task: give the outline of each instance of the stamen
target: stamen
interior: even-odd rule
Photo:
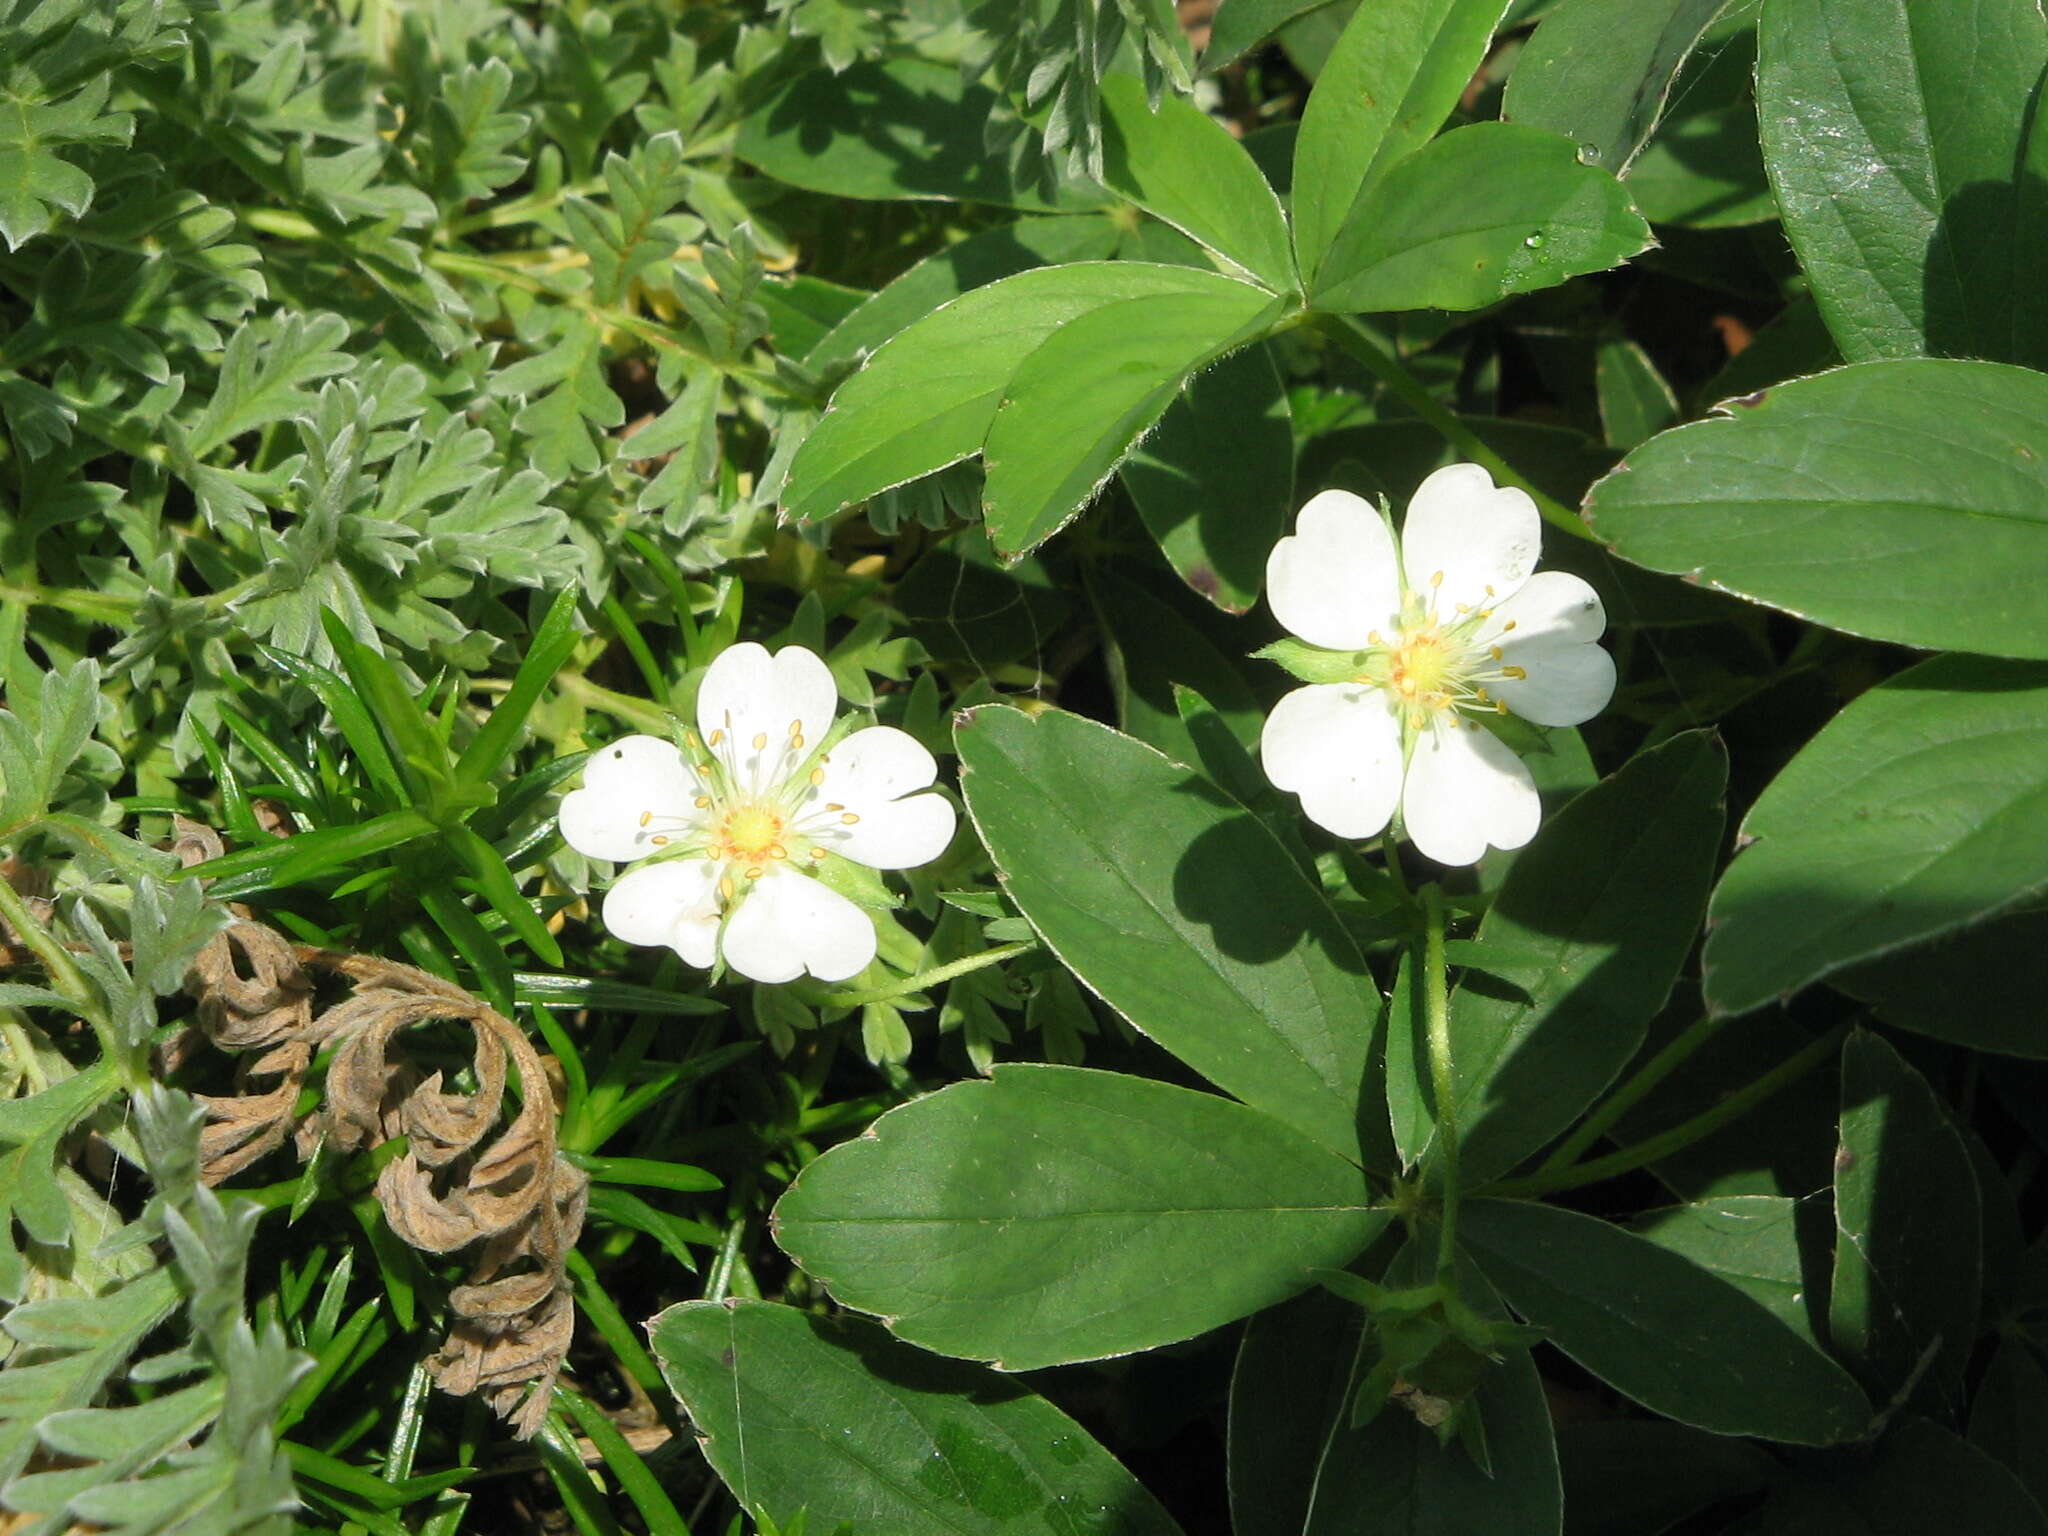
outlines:
[[[722,742],[725,732],[721,729],[715,729],[711,734],[709,738],[709,745],[713,748],[718,747]]]
[[[1375,646],[1383,645],[1383,638],[1380,631],[1374,629],[1368,633],[1368,644]]]
[[[643,812],[639,820],[638,825],[642,828],[648,826],[653,818],[653,812],[649,810]]]
[[[1440,587],[1444,579],[1444,573],[1440,570],[1433,573],[1429,579],[1429,585],[1433,588]]]
[[[827,856],[828,850],[822,847],[813,847],[809,853],[809,857],[814,861],[821,861]]]
[[[1517,627],[1518,621],[1512,619],[1505,622],[1503,628],[1503,633],[1511,632]]]
[[[800,732],[792,732],[790,740],[791,747],[794,749],[801,749],[804,745],[804,738]]]
[[[825,775],[822,769],[813,769],[809,776],[809,781],[814,787],[822,785],[825,779]]]
[[[1508,678],[1516,680],[1526,680],[1527,676],[1526,669],[1518,666],[1507,666],[1502,668],[1503,675]]]
[[[694,803],[697,808],[702,809],[707,808],[712,804],[711,797],[707,795],[701,795],[696,797]]]
[[[841,803],[834,802],[826,804],[825,809],[830,812],[839,812],[845,810],[845,806]]]
[[[719,883],[719,888],[722,898],[729,902],[735,894],[735,884],[729,876],[721,876]]]
[[[761,866],[755,866],[746,870],[746,877],[750,880],[756,880],[762,877],[764,870]]]
[[[775,860],[786,859],[788,855],[787,850],[782,844],[772,844],[767,851],[768,857]]]
[[[1459,603],[1454,606],[1457,614],[1462,615],[1469,613],[1471,610],[1470,605]]]
[[[765,749],[769,739],[766,733],[757,733],[753,741],[753,749],[757,751]]]
[[[1491,597],[1495,595],[1495,588],[1491,585],[1484,586],[1484,592],[1486,596]]]
[[[1496,645],[1489,647],[1489,653],[1492,658],[1497,661],[1502,660],[1504,653],[1502,647]]]
[[[667,846],[671,840],[667,835],[656,835],[650,840],[654,846]]]
[[[861,818],[858,814],[849,812],[840,816],[840,821],[845,825],[853,825],[858,823]]]

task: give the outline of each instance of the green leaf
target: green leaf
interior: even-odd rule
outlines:
[[[899,1336],[934,1349],[1019,1370],[1125,1353],[1190,1337],[1282,1300],[1310,1283],[1310,1269],[1346,1264],[1384,1225],[1358,1169],[1269,1116],[1212,1095],[1121,1074],[1055,1066],[998,1065],[990,1081],[961,1083],[888,1112],[863,1135],[811,1163],[776,1205],[776,1241],[845,1305],[882,1315]]]
[[[1983,921],[1929,944],[1892,953],[1832,974],[1829,985],[1868,1005],[1886,1024],[1974,1049],[2040,1060],[2048,1059],[2048,1018],[2038,1004],[2048,992],[2048,913],[2036,906]]]
[[[177,1279],[169,1268],[153,1269],[98,1297],[48,1296],[9,1309],[0,1326],[16,1346],[0,1379],[0,1479],[13,1480],[37,1449],[37,1425],[54,1413],[85,1407],[101,1395],[108,1380],[128,1362],[144,1338],[175,1309],[181,1299]],[[24,1347],[35,1354],[26,1357],[18,1351]]]
[[[1623,176],[1650,138],[1665,107],[1677,72],[1728,0],[1572,0],[1542,23],[1516,60],[1503,103],[1503,117],[1563,134],[1581,146],[1586,162]]]
[[[1359,1098],[1381,1004],[1360,956],[1331,908],[1276,837],[1235,801],[1190,771],[1102,725],[1055,710],[1032,718],[1005,707],[969,712],[955,729],[966,805],[1009,894],[1056,955],[1089,987],[1145,1033],[1223,1088],[1346,1157],[1360,1153]],[[1367,1146],[1381,1159],[1385,1132],[1373,1128]]]
[[[1681,414],[1677,398],[1641,345],[1623,336],[1602,340],[1595,357],[1595,381],[1606,445],[1626,451],[1675,423]]]
[[[1480,65],[1508,0],[1384,0],[1358,6],[1319,74],[1303,115],[1294,153],[1292,207],[1299,270],[1318,292],[1332,285],[1322,268],[1341,227],[1355,221],[1363,198],[1395,165],[1429,143],[1455,106]]]
[[[1276,194],[1245,150],[1220,123],[1182,97],[1169,94],[1150,109],[1143,84],[1131,76],[1105,75],[1100,86],[1105,138],[1105,184],[1211,250],[1274,293],[1290,293],[1297,287],[1287,222]]]
[[[787,514],[800,522],[829,518],[846,506],[979,453],[1017,367],[1062,326],[1106,305],[1146,296],[1264,295],[1246,285],[1213,273],[1178,266],[1119,262],[1083,262],[1030,270],[973,290],[897,334],[835,393],[830,407],[796,453],[782,497]]]
[[[1932,1088],[1892,1047],[1861,1029],[1846,1040],[1842,1057],[1842,1113],[1833,1187],[1837,1238],[1828,1319],[1831,1341],[1880,1402],[1912,1388],[1911,1399],[1927,1410],[1947,1413],[1959,1406],[1978,1325],[1982,1242],[1980,1201],[1969,1152]]]
[[[1122,234],[1111,217],[1091,213],[1031,218],[981,231],[922,259],[844,317],[804,355],[805,365],[816,370],[852,361],[965,292],[1033,268],[1111,259]]]
[[[1262,710],[1243,677],[1240,662],[1219,649],[1212,639],[1168,602],[1136,582],[1105,569],[1092,573],[1090,587],[1098,618],[1112,645],[1111,666],[1122,730],[1178,761],[1195,765],[1200,752],[1183,720],[1175,689],[1189,685],[1205,694],[1242,750],[1255,743],[1263,722]]]
[[[1223,290],[1133,299],[1111,304],[1070,321],[1022,361],[990,426],[984,450],[987,474],[983,500],[990,540],[1004,556],[1026,553],[1045,540],[1091,501],[1136,441],[1178,397],[1188,378],[1207,363],[1263,333],[1281,306],[1260,288],[1229,282]]]
[[[2030,255],[2048,230],[2048,149],[2036,127],[2036,93],[2048,56],[2048,22],[2035,0],[1988,0],[1960,9],[1944,0],[1769,0],[1759,24],[1757,95],[1765,157],[1786,229],[1838,345],[1851,362],[1931,353],[2039,365],[2048,364],[2048,294],[2034,277]]]
[[[517,735],[540,697],[575,647],[577,589],[571,585],[558,593],[528,644],[527,652],[503,697],[498,701],[487,721],[464,750],[456,766],[456,777],[471,784],[489,784],[516,742]]]
[[[991,155],[984,147],[984,130],[998,101],[995,91],[975,82],[956,64],[915,57],[855,65],[836,75],[824,70],[796,74],[770,93],[741,121],[733,153],[773,178],[836,197],[878,199],[937,199],[1002,205],[1036,211],[1084,206],[1095,200],[1084,187],[1068,188],[1050,200],[1036,188],[1030,148],[1020,141],[1006,153]]]
[[[1301,14],[1330,5],[1334,0],[1224,0],[1218,6],[1212,23],[1208,43],[1201,56],[1202,73],[1212,75],[1224,68]]]
[[[1820,1275],[1808,1276],[1800,1242],[1801,1202],[1786,1196],[1726,1196],[1651,1212],[1632,1229],[1650,1243],[1681,1256],[1744,1292],[1808,1342],[1820,1344],[1813,1327],[1825,1286]],[[1825,1225],[1825,1215],[1810,1205],[1808,1211]],[[1825,1248],[1815,1258],[1825,1263]]]
[[[85,214],[95,195],[94,178],[56,152],[67,147],[128,144],[133,131],[133,119],[127,112],[105,112],[111,88],[110,76],[101,72],[72,90],[66,82],[49,89],[33,70],[14,65],[0,109],[0,236],[12,252],[46,230],[57,211],[76,219]],[[54,20],[59,28],[88,25],[65,5],[32,9],[25,5],[14,9],[36,31],[37,11]],[[22,48],[24,61],[31,50],[22,30],[10,25],[5,38],[10,50]]]
[[[1714,1013],[1745,1013],[1851,963],[1950,932],[2048,884],[2048,666],[1942,656],[1901,673],[1858,698],[1820,732],[1762,794],[1741,825],[1743,848],[1713,894],[1703,965],[1705,998]]]
[[[1361,193],[1318,268],[1311,302],[1318,308],[1353,313],[1429,308],[1467,310],[1483,307],[1509,295],[1559,285],[1571,277],[1616,266],[1651,245],[1650,231],[1623,186],[1608,172],[1581,163],[1572,141],[1540,129],[1512,123],[1479,123],[1449,133],[1389,168]]]
[[[1831,1445],[1864,1433],[1870,1408],[1848,1374],[1742,1289],[1683,1257],[1593,1217],[1530,1203],[1481,1200],[1467,1206],[1460,1231],[1481,1267],[1519,1314],[1544,1329],[1558,1348],[1620,1392],[1659,1414],[1717,1433],[1755,1436],[1804,1445]]]
[[[625,409],[605,374],[602,331],[595,319],[570,311],[551,347],[490,375],[488,387],[493,396],[526,400],[514,420],[515,429],[531,438],[533,464],[551,483],[596,471],[605,460],[599,437],[625,423]]]
[[[2026,1339],[2010,1335],[1998,1345],[1971,1401],[1968,1430],[1971,1444],[1996,1459],[2021,1480],[2038,1504],[2048,1499],[2048,1371]]]
[[[1467,977],[1452,999],[1451,1031],[1464,1178],[1476,1181],[1498,1175],[1563,1131],[1636,1054],[1650,1019],[1662,1008],[1698,933],[1722,837],[1727,759],[1717,740],[1704,732],[1689,732],[1631,760],[1616,774],[1572,800],[1517,859],[1478,932],[1479,946],[1542,953],[1541,966],[1504,960]]]
[[[1910,645],[2048,658],[2048,611],[2031,597],[2048,570],[2048,378],[2029,369],[1975,361],[1909,360],[1856,365],[1779,386],[1723,406],[1724,415],[1678,428],[1648,442],[1591,492],[1585,513],[1596,532],[1627,560],[1764,603],[1846,632]]]
[[[1920,1536],[1941,1531],[1998,1533],[2002,1536],[2048,1536],[2048,1521],[2014,1475],[1949,1430],[1909,1414],[1869,1454],[1815,1464],[1788,1478],[1781,1470],[1773,1501],[1742,1527],[1743,1536]]]
[[[896,1342],[874,1325],[852,1318],[827,1319],[767,1302],[735,1299],[672,1305],[649,1324],[653,1351],[702,1441],[704,1453],[744,1508],[804,1509],[815,1531],[941,1530],[966,1536],[1007,1532],[1113,1530],[1121,1536],[1175,1536],[1180,1529],[1150,1495],[1080,1425],[1018,1383],[977,1366],[945,1360]]]
[[[294,885],[434,833],[434,823],[415,807],[404,807],[351,826],[311,830],[230,853],[184,872],[184,878],[228,881],[213,894],[221,899]]]
[[[1264,563],[1294,508],[1294,443],[1287,392],[1270,346],[1257,343],[1223,359],[1191,380],[1151,432],[1125,459],[1118,473],[1144,523],[1184,582],[1227,613],[1243,613],[1256,602],[1263,583]]]
[[[1607,1418],[1565,1424],[1558,1432],[1558,1451],[1571,1536],[1633,1536],[1684,1529],[1684,1521],[1712,1506],[1760,1492],[1771,1484],[1780,1466],[1769,1452],[1748,1442],[1707,1434],[1665,1421]]]

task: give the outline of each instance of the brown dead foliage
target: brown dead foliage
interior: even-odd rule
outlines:
[[[523,1439],[539,1429],[569,1344],[574,1314],[565,1266],[584,1219],[588,1181],[557,1152],[555,1103],[546,1060],[516,1026],[469,992],[428,972],[379,958],[296,945],[233,905],[234,921],[198,955],[185,985],[198,1002],[197,1036],[240,1057],[234,1094],[202,1098],[212,1122],[202,1132],[203,1177],[217,1184],[292,1139],[302,1161],[326,1142],[343,1151],[367,1150],[404,1136],[407,1149],[380,1170],[374,1192],[392,1231],[414,1248],[440,1255],[479,1245],[469,1279],[450,1293],[454,1322],[429,1368],[444,1391],[481,1394]],[[430,1022],[464,1024],[474,1033],[474,1091],[448,1088],[440,1071],[424,1073],[405,1056],[400,1036]],[[180,819],[174,848],[188,866],[221,855],[222,843],[212,829]],[[322,1103],[302,1118],[296,1110],[316,1055],[332,1048]],[[509,1122],[500,1127],[509,1071],[516,1071],[522,1098]]]

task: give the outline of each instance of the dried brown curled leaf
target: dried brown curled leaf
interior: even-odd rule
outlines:
[[[325,1139],[341,1150],[367,1150],[404,1137],[407,1149],[381,1169],[374,1192],[391,1230],[414,1248],[438,1254],[482,1244],[467,1282],[451,1291],[451,1331],[429,1366],[438,1384],[452,1393],[480,1393],[523,1439],[539,1429],[570,1340],[574,1317],[565,1264],[584,1222],[588,1181],[558,1153],[551,1063],[515,1025],[463,988],[422,970],[382,959],[296,946],[236,905],[233,922],[204,949],[188,973],[187,990],[198,999],[198,1032],[217,1048],[234,1053],[261,1052],[237,1069],[238,1094],[203,1099],[212,1120],[202,1142],[206,1180],[217,1183],[275,1149],[292,1133],[302,1160]],[[404,1053],[399,1038],[411,1028],[438,1023],[467,1026],[473,1037],[473,1090],[450,1088],[439,1070],[424,1074]],[[188,866],[222,853],[213,830],[179,819],[175,847]],[[296,1110],[316,1055],[331,1047],[323,1105],[302,1119]],[[522,1094],[519,1111],[499,1129],[509,1071],[516,1071]],[[344,984],[347,994],[319,1008],[321,982]]]

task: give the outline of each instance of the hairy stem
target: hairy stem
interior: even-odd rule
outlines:
[[[1604,1157],[1556,1170],[1542,1170],[1523,1178],[1506,1180],[1486,1188],[1485,1194],[1506,1197],[1533,1197],[1589,1185],[1624,1174],[1671,1155],[1717,1132],[1833,1056],[1849,1029],[1846,1023],[1817,1039],[1767,1073],[1733,1093],[1708,1110],[1668,1130]]]
[[[1426,923],[1423,978],[1430,1070],[1435,1112],[1435,1142],[1443,1187],[1439,1242],[1438,1278],[1450,1284],[1456,1268],[1456,1234],[1460,1189],[1459,1145],[1448,1011],[1448,988],[1445,952],[1445,913],[1441,887],[1433,881],[1421,890]]]
[[[997,964],[1038,947],[1035,941],[1021,941],[998,946],[921,972],[885,986],[860,992],[830,994],[823,1000],[826,1005],[836,1007],[858,1007],[912,994],[962,975]]]
[[[1574,1133],[1551,1154],[1537,1170],[1538,1176],[1575,1165],[1603,1135],[1718,1032],[1725,1019],[1710,1016],[1699,1019],[1666,1045],[1647,1063],[1596,1107]]]

